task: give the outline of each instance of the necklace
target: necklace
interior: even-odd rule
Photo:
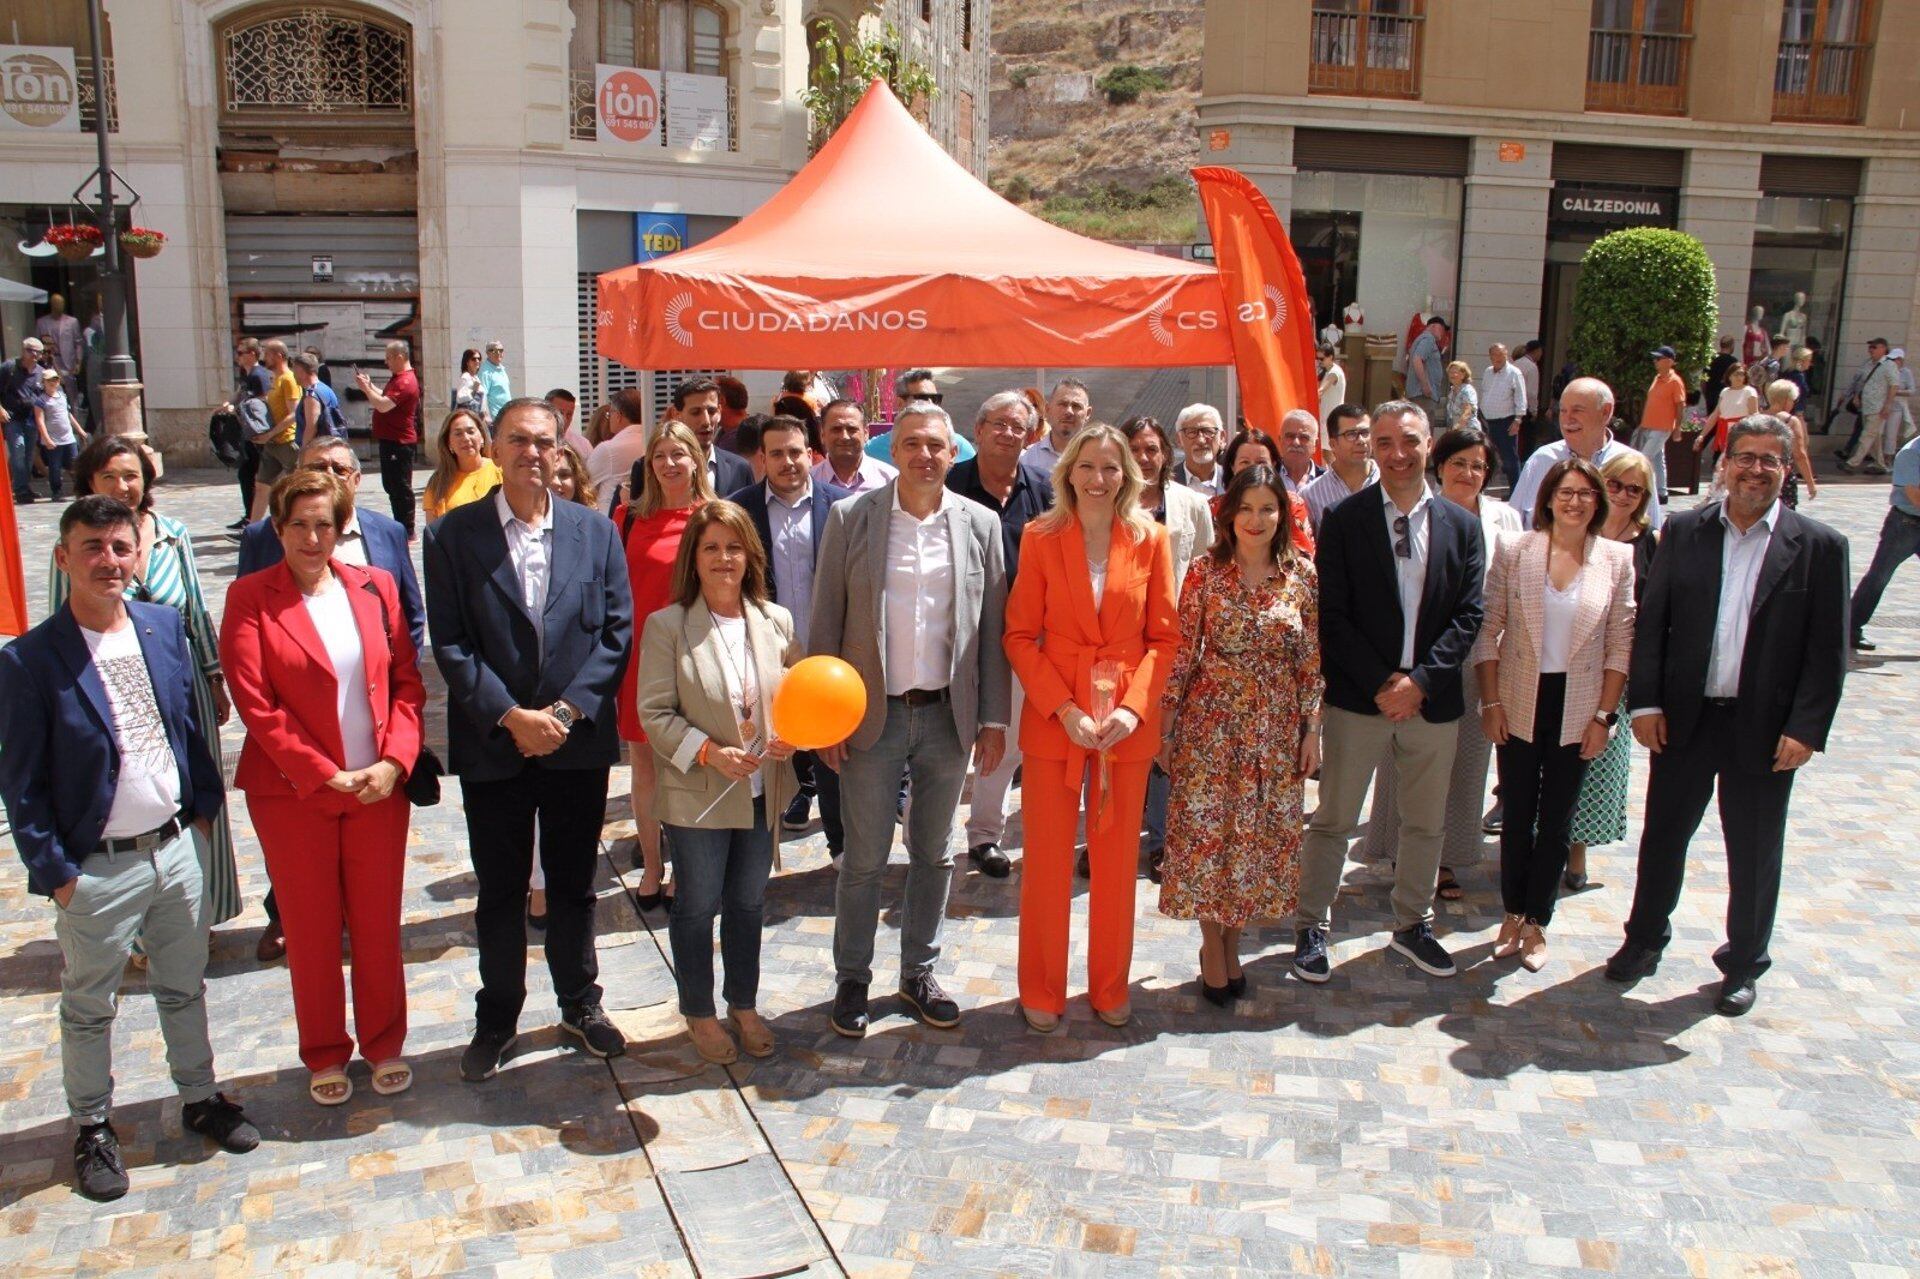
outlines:
[[[750,744],[757,737],[753,715],[759,699],[757,680],[750,682],[751,666],[751,655],[745,632],[744,616],[741,620],[741,643],[746,652],[737,654],[726,629],[721,626],[719,617],[709,608],[710,619],[722,638],[722,646],[730,669],[736,678],[739,694],[736,705],[743,740]]]

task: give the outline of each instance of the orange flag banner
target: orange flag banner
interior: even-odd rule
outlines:
[[[1318,415],[1319,400],[1314,321],[1302,271],[1286,231],[1265,197],[1249,179],[1230,167],[1204,166],[1192,170],[1213,245],[1241,397],[1241,412],[1250,424],[1276,433],[1284,413],[1301,407]]]
[[[12,494],[12,485],[4,455],[0,455],[0,636],[16,637],[28,630],[27,601],[18,530]]]

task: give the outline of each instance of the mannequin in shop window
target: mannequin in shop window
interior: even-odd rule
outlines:
[[[1808,296],[1803,292],[1796,291],[1793,295],[1792,307],[1781,317],[1780,334],[1785,337],[1794,348],[1805,347],[1808,328],[1808,318],[1805,308]]]
[[[1755,305],[1750,308],[1742,342],[1741,363],[1750,366],[1756,364],[1767,357],[1770,347],[1770,336],[1764,322],[1765,316],[1764,306]]]

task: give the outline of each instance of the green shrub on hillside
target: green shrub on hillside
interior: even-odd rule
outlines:
[[[1109,68],[1096,82],[1096,87],[1112,106],[1133,103],[1145,92],[1165,91],[1171,85],[1161,72],[1147,69],[1128,63]]]

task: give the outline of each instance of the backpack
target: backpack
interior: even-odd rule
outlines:
[[[240,420],[235,414],[217,412],[210,416],[208,428],[209,443],[217,460],[227,467],[236,467],[242,458],[243,427]]]

